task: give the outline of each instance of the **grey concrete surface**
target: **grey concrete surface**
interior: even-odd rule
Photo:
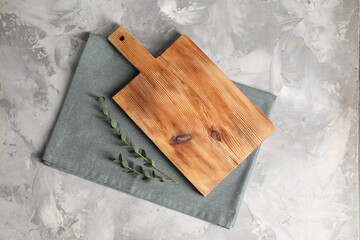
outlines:
[[[358,2],[354,0],[227,0],[223,1],[185,0],[151,0],[147,1],[123,0],[0,0],[0,239],[88,239],[92,240],[123,239],[207,239],[288,240],[359,240],[358,155]],[[155,54],[160,52],[178,32],[188,34],[199,46],[230,78],[245,84],[271,92],[278,96],[271,118],[278,130],[262,145],[257,164],[247,190],[234,229],[228,230],[44,166],[39,161],[75,70],[89,31],[105,36],[122,22]]]

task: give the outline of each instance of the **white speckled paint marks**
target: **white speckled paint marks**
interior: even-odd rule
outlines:
[[[357,160],[358,88],[357,1],[325,0],[252,0],[236,1],[174,0],[126,1],[74,0],[57,1],[39,0],[3,0],[0,4],[0,162],[0,239],[179,239],[318,240],[322,239],[345,240],[358,240],[358,164]],[[64,97],[89,31],[107,35],[120,23],[124,23],[155,55],[164,50],[177,35],[176,31],[188,34],[229,77],[243,83],[275,93],[278,97],[271,118],[278,127],[277,132],[263,144],[234,229],[229,231],[201,221],[43,166],[38,161]]]
[[[164,0],[158,0],[157,4],[160,8],[160,12],[166,17],[171,20],[175,23],[181,25],[192,25],[201,23],[207,20],[209,16],[208,12],[208,8],[213,5],[217,1],[213,0],[200,0],[190,1]]]

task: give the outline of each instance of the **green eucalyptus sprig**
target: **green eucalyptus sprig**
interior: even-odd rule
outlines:
[[[155,170],[160,173],[165,177],[160,177],[156,175],[154,170],[148,171],[150,170],[145,169],[141,166],[136,164],[129,161],[123,160],[120,153],[118,158],[113,161],[119,164],[122,168],[126,169],[128,173],[133,173],[138,174],[142,176],[142,180],[149,180],[153,179],[158,180],[162,182],[166,182],[170,181],[178,184],[178,182],[165,173],[165,172],[156,166],[154,161],[148,158],[144,149],[140,148],[138,144],[132,145],[125,134],[121,130],[117,121],[110,116],[109,110],[105,101],[105,97],[102,96],[98,98],[102,106],[103,113],[109,121],[111,126],[116,132],[120,138],[122,145],[128,148],[128,152],[136,158],[140,159],[145,162],[144,166],[155,169]]]
[[[118,164],[123,168],[127,170],[127,173],[134,173],[140,175],[142,180],[158,180],[162,182],[170,181],[174,181],[171,179],[169,179],[162,177],[157,176],[154,170],[151,170],[145,169],[141,166],[130,161],[123,159],[121,154],[118,155],[120,156],[113,161]]]

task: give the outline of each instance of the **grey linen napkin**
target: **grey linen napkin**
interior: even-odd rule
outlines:
[[[116,93],[138,74],[137,70],[103,38],[94,34],[90,34],[66,98],[43,157],[44,163],[50,166],[117,190],[128,193],[132,195],[221,226],[229,228],[233,226],[258,150],[258,148],[206,197],[202,196],[157,148],[114,102],[111,97]],[[123,131],[133,143],[137,143],[146,150],[149,157],[155,160],[156,164],[170,175],[179,181],[178,185],[169,183],[141,181],[136,175],[126,174],[120,166],[110,161],[121,152],[124,158],[130,158],[126,149],[121,147],[119,140],[103,116],[97,97],[102,95],[107,98],[107,103],[113,118],[117,119]],[[262,110],[264,114],[268,115],[275,99],[274,95],[236,83],[239,88]]]

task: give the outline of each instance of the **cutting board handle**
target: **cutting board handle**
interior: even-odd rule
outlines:
[[[108,39],[123,56],[133,65],[141,72],[146,72],[153,63],[155,59],[153,55],[132,35],[124,25],[121,25],[117,30],[108,37]]]

